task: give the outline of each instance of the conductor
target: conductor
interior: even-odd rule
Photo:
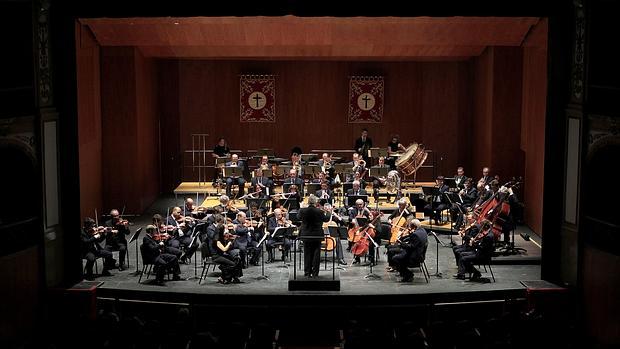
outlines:
[[[320,264],[321,240],[320,240],[324,235],[322,224],[329,221],[330,217],[322,210],[316,207],[319,199],[313,194],[308,197],[308,207],[301,208],[298,213],[298,217],[302,222],[300,234],[300,238],[309,237],[317,237],[314,239],[306,239],[304,242],[304,275],[309,278],[318,277]]]

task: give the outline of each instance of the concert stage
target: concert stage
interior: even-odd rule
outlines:
[[[451,276],[457,272],[454,256],[450,246],[451,240],[460,243],[459,235],[437,234],[438,241],[430,234],[426,262],[431,277],[428,284],[419,269],[413,269],[415,276],[413,282],[401,283],[397,274],[385,271],[387,265],[384,245],[380,247],[378,264],[372,268],[372,273],[378,275],[377,279],[366,277],[371,273],[370,266],[351,265],[352,255],[345,251],[346,266],[338,266],[336,271],[340,280],[340,291],[288,291],[289,276],[293,271],[293,261],[264,264],[264,273],[261,266],[251,266],[243,270],[242,283],[223,285],[216,282],[220,270],[210,271],[202,283],[197,284],[202,270],[199,251],[197,251],[198,264],[181,265],[182,281],[167,281],[163,287],[152,284],[153,275],[147,280],[145,275],[139,284],[136,270],[142,270],[142,261],[136,266],[136,245],[132,242],[128,247],[130,258],[130,268],[124,271],[112,270],[113,276],[96,278],[102,283],[96,290],[97,297],[115,301],[149,301],[196,304],[212,307],[239,306],[254,308],[319,306],[324,307],[352,305],[363,299],[363,307],[380,307],[424,305],[444,303],[516,299],[525,297],[525,288],[521,281],[540,280],[540,245],[538,238],[526,227],[518,227],[515,236],[515,246],[525,248],[528,253],[507,256],[495,257],[492,266],[495,283],[489,269],[487,273],[481,265],[482,277],[490,279],[489,283],[456,280]],[[160,199],[143,215],[134,220],[132,233],[139,227],[148,224],[153,213],[162,212],[179,200],[169,196]],[[327,264],[321,263],[321,277],[332,278],[332,265],[330,257]],[[297,276],[303,278],[303,271],[297,260]],[[531,238],[528,242],[521,237],[527,233]],[[97,260],[100,272],[102,260]],[[303,254],[295,251],[291,256]],[[277,250],[276,259],[282,254]],[[141,244],[143,234],[138,240]],[[342,244],[346,248],[347,242]]]

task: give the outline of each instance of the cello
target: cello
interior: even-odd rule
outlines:
[[[356,257],[360,257],[367,254],[369,250],[369,242],[376,244],[373,238],[376,234],[374,227],[376,222],[380,219],[381,215],[380,211],[374,211],[371,213],[373,217],[372,221],[362,228],[357,230],[357,240],[354,244],[351,249],[352,254]]]
[[[403,230],[403,229],[407,227],[407,218],[403,216],[404,212],[411,206],[408,202],[407,205],[400,214],[396,221],[392,222],[391,234],[390,239],[390,244],[395,244],[397,241]]]
[[[511,194],[505,195],[499,195],[502,194],[506,194],[514,188],[518,186],[520,183],[513,180],[500,187],[481,211],[480,215],[477,220],[480,223],[485,220],[490,221],[492,226],[492,232],[496,240],[499,240],[502,234],[504,224],[509,218],[511,206],[507,201]]]

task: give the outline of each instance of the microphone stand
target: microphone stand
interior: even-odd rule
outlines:
[[[431,276],[435,276],[438,278],[442,278],[442,274],[439,270],[439,246],[440,244],[445,247],[445,245],[440,240],[434,231],[430,231],[430,234],[433,235],[436,241],[436,273]]]

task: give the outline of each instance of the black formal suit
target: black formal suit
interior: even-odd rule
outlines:
[[[322,226],[324,222],[328,222],[331,218],[324,211],[312,205],[310,206],[299,210],[298,216],[302,223],[300,233],[300,237],[304,242],[304,275],[316,277],[319,275],[321,239],[317,239],[324,237],[324,232]],[[307,237],[311,239],[303,239]]]
[[[474,278],[479,278],[480,272],[474,268],[473,264],[487,262],[491,257],[494,250],[494,237],[492,231],[489,231],[486,235],[477,242],[474,243],[471,250],[465,251],[460,253],[460,257],[458,261],[458,275],[464,275],[466,273],[474,273]]]
[[[357,195],[361,195],[359,196],[365,195],[367,196],[368,194],[366,190],[362,188],[356,191],[352,188],[350,189],[348,189],[346,195],[347,197]],[[349,202],[348,198],[346,204],[350,207],[355,206],[355,203],[353,202]]]
[[[475,223],[472,227],[467,230],[464,235],[462,240],[462,244],[453,247],[453,250],[455,257],[456,264],[458,267],[460,258],[463,252],[473,251],[472,245],[470,247],[469,241],[475,237],[479,233],[480,229],[480,223]]]
[[[275,215],[268,219],[267,230],[270,234],[268,240],[265,242],[268,253],[268,263],[274,262],[274,255],[273,250],[276,244],[282,244],[282,260],[286,260],[285,259],[291,247],[292,243],[288,237],[280,237],[274,238],[273,234],[278,227],[282,227],[276,219]]]
[[[425,229],[421,227],[419,227],[412,233],[405,238],[401,243],[402,251],[393,257],[392,261],[398,271],[403,278],[403,281],[410,281],[414,274],[408,269],[409,264],[414,265],[424,262],[425,254],[428,243],[428,235]]]
[[[268,177],[264,177],[262,176],[260,177],[256,177],[252,178],[251,183],[254,192],[258,191],[259,183],[261,189],[261,193],[260,197],[264,197],[267,195],[272,195],[273,193],[273,181],[271,181]],[[267,189],[269,190],[269,194],[267,194]]]
[[[431,219],[435,219],[436,223],[439,223],[440,219],[441,212],[448,207],[447,201],[444,194],[448,192],[449,188],[448,186],[444,184],[439,189],[439,194],[431,198],[432,202],[426,205],[424,209]]]
[[[98,238],[94,236],[86,229],[81,229],[81,250],[82,258],[86,260],[86,273],[85,277],[92,280],[93,274],[92,270],[97,257],[104,258],[103,269],[102,274],[106,274],[108,269],[114,268],[115,261],[112,256],[112,252],[101,248],[100,243],[105,240],[105,235],[100,234]]]
[[[168,253],[162,253],[163,246],[157,241],[155,241],[148,233],[143,239],[143,243],[140,247],[143,259],[143,263],[148,264],[153,264],[156,275],[156,280],[159,282],[163,282],[164,276],[167,269],[173,272],[175,279],[179,279],[180,269],[177,257],[175,255]]]
[[[464,195],[462,195],[463,204],[461,204],[465,207],[470,207],[474,204],[478,197],[478,192],[476,188],[472,186],[469,189],[465,190]]]
[[[372,147],[372,141],[370,137],[366,137],[366,139],[362,139],[362,137],[356,138],[354,150],[360,154],[361,154],[364,159],[364,160],[368,162],[368,154],[367,150]]]
[[[128,226],[121,224],[117,224],[117,222],[111,219],[104,222],[105,226],[117,231],[115,234],[111,233],[106,234],[106,244],[105,249],[111,252],[114,251],[119,251],[119,268],[122,268],[124,266],[127,248],[127,243],[126,236],[130,234],[130,231]]]

